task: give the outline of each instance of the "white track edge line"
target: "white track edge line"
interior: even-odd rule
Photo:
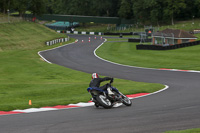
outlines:
[[[162,89],[152,93],[146,95],[140,96],[133,98],[128,98],[130,99],[134,99],[143,97],[148,96],[159,93],[160,92],[167,90],[169,87],[168,85],[164,85],[166,86]]]
[[[95,57],[96,57],[106,62],[107,62],[118,65],[128,67],[137,68],[146,69],[155,70],[164,71],[161,69],[152,68],[140,67],[127,65],[121,64],[107,60],[100,57],[96,54],[96,51],[108,40],[105,38],[104,37],[105,41],[96,48],[93,53],[94,53]],[[168,70],[164,70],[166,71],[170,71],[185,72],[191,72],[200,73],[200,71],[192,70],[182,71],[178,69],[170,69]]]
[[[38,54],[43,60],[50,64],[53,64],[45,58],[39,53],[43,52],[48,51],[62,47],[64,47],[64,46],[73,44],[79,40],[77,39],[76,38],[75,42],[74,42],[67,44],[57,47],[48,49],[47,50],[39,51]]]

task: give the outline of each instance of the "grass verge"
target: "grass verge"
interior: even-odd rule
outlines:
[[[118,27],[118,28],[113,24],[97,24],[93,23],[95,24],[89,24],[81,25],[81,27],[74,28],[76,29],[74,30],[81,31],[86,31],[103,32],[114,32],[118,33],[123,32],[145,32],[144,25],[136,25],[128,26],[124,29],[123,27],[122,29]],[[167,28],[174,29],[180,29],[188,31],[193,31],[195,29],[199,29],[200,23],[200,19],[193,19],[195,20],[181,21],[176,21],[174,25],[154,25],[155,30],[163,30]]]
[[[153,68],[165,68],[174,69],[193,70],[200,70],[200,55],[199,50],[200,52],[200,46],[194,46],[182,48],[174,50],[158,51],[160,50],[136,50],[136,45],[139,43],[119,42],[106,42],[105,44],[100,47],[97,51],[97,55],[107,60],[109,60],[117,63],[124,64],[132,66],[144,67]]]
[[[174,131],[168,131],[164,133],[200,133],[200,128],[195,128],[197,129],[190,129],[186,130]]]

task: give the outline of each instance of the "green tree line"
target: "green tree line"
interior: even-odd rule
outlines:
[[[24,15],[26,11],[30,11],[35,15],[40,15],[44,13],[48,13],[46,11],[47,6],[46,5],[48,1],[49,0],[0,0],[0,12],[4,13],[4,14],[8,12],[13,12],[18,11],[20,16],[23,17],[23,15]]]
[[[174,20],[184,20],[198,18],[200,17],[200,0],[0,0],[0,11],[3,13],[7,13],[7,10],[13,11],[18,11],[21,17],[24,15],[25,11],[31,11],[34,15],[49,14],[55,14],[76,15],[97,16],[118,17],[128,19],[133,19],[137,22],[143,23],[154,24],[169,23],[174,24]]]

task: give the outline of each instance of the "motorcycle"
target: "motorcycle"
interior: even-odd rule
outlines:
[[[108,83],[107,84],[107,89],[105,90],[103,90],[97,87],[88,87],[87,90],[92,96],[92,102],[94,102],[96,107],[98,108],[100,106],[105,107],[103,108],[108,109],[112,108],[115,104],[119,103],[123,104],[127,106],[131,106],[132,104],[131,100],[125,95],[123,94],[116,88],[111,85],[112,82]]]

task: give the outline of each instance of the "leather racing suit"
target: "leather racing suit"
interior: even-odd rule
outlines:
[[[108,86],[106,85],[108,84],[106,84],[102,86],[100,86],[100,83],[104,81],[109,81],[109,79],[112,83],[113,82],[113,78],[107,77],[103,77],[105,78],[96,78],[92,79],[89,85],[89,87],[97,87],[101,89],[106,90]]]

